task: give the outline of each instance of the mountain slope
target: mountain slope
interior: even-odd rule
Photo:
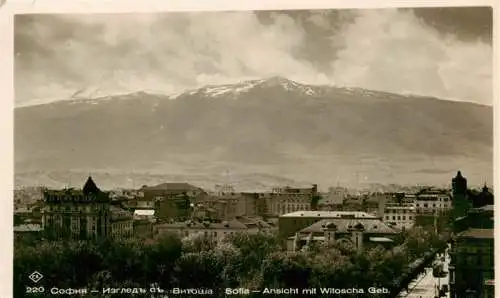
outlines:
[[[221,86],[210,86],[185,92],[174,98],[142,92],[98,99],[56,102],[49,104],[15,109],[15,145],[16,173],[42,169],[53,170],[106,168],[123,169],[137,168],[148,169],[159,169],[164,172],[183,171],[191,167],[200,173],[217,163],[252,165],[262,168],[271,167],[274,174],[288,164],[304,163],[304,159],[328,160],[335,156],[345,161],[355,161],[364,156],[404,160],[406,156],[417,156],[424,159],[464,158],[486,164],[492,162],[493,130],[493,113],[491,107],[467,103],[446,101],[430,98],[399,95],[360,89],[337,88],[326,86],[306,86],[280,77]],[[328,169],[336,166],[324,164],[317,169],[308,169],[329,175]]]

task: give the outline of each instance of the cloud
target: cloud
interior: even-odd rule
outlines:
[[[411,11],[385,9],[381,10],[341,10],[290,12],[225,12],[101,15],[33,15],[17,16],[15,26],[15,79],[16,103],[21,104],[37,99],[57,100],[67,98],[78,90],[90,87],[99,89],[101,94],[143,90],[174,93],[208,84],[219,84],[236,82],[241,80],[279,75],[306,83],[348,85],[401,93],[405,92],[492,104],[492,45],[480,40],[461,40],[448,31],[446,37]]]
[[[416,17],[411,11],[383,10],[361,11],[355,22],[348,27],[344,33],[346,40],[345,48],[338,54],[338,59],[332,62],[333,75],[337,83],[345,85],[355,86],[401,93],[409,93],[434,96],[447,99],[459,99],[487,104],[492,104],[492,62],[492,49],[490,45],[479,41],[471,42],[462,41],[451,35],[443,37],[439,32]]]

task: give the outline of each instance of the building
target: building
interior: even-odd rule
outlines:
[[[164,183],[154,186],[143,186],[139,191],[139,196],[143,198],[147,201],[153,201],[161,199],[170,198],[174,198],[179,195],[184,194],[191,198],[195,198],[202,194],[206,194],[204,190],[200,188],[187,183]]]
[[[294,188],[290,187],[278,188],[273,188],[266,201],[271,216],[279,216],[287,213],[304,210],[313,210],[311,205],[313,198],[318,196],[318,191],[317,186],[315,183],[312,187],[308,188]]]
[[[452,208],[452,197],[448,190],[439,189],[433,188],[428,188],[422,190],[416,194],[415,206],[417,215],[425,215],[444,214],[450,212]]]
[[[347,197],[348,191],[346,188],[340,187],[330,187],[328,193],[323,194],[321,199],[318,204],[318,210],[326,211],[330,211],[339,210],[344,202],[345,198]]]
[[[489,205],[494,205],[494,196],[492,192],[490,192],[490,191],[486,184],[485,184],[482,189],[480,193],[476,194],[475,193],[469,192],[469,197],[472,204],[472,208],[478,208]]]
[[[488,205],[478,208],[474,208],[469,211],[467,215],[459,218],[454,221],[454,233],[459,233],[469,228],[486,229],[494,229],[494,205]]]
[[[133,236],[134,229],[133,224],[133,215],[129,212],[116,206],[110,205],[109,210],[111,215],[110,226],[110,230],[109,237],[116,239],[124,238],[128,238]]]
[[[449,266],[451,298],[461,297],[494,298],[494,229],[482,229],[470,228],[461,232],[455,237],[450,251],[451,261]]]
[[[40,224],[22,224],[20,225],[16,225],[13,227],[15,239],[19,240],[20,239],[27,239],[25,238],[34,239],[39,239],[42,235],[42,228]]]
[[[205,211],[205,217],[210,217],[214,219],[225,220],[230,220],[240,216],[255,216],[256,212],[255,203],[255,197],[246,195],[239,193],[222,193],[217,196],[210,196],[203,201],[196,203],[193,207],[197,210],[193,210],[196,215],[201,211]],[[200,217],[200,215],[194,216],[192,217]]]
[[[361,196],[352,195],[348,195],[344,200],[343,204],[339,207],[338,211],[355,211],[364,212],[363,199]]]
[[[233,186],[229,184],[216,184],[214,188],[215,189],[213,194],[211,195],[219,196],[223,196],[227,194],[233,194],[236,192]]]
[[[134,220],[147,220],[153,222],[156,220],[155,215],[155,210],[153,209],[136,209],[134,212],[133,217],[134,215]]]
[[[133,221],[133,229],[134,237],[141,239],[150,239],[154,237],[156,231],[153,223],[149,220],[142,219],[138,219]]]
[[[42,211],[42,227],[45,237],[53,239],[78,239],[82,240],[93,239],[104,237],[127,237],[131,236],[132,230],[132,216],[124,210],[112,205],[109,196],[98,188],[90,176],[81,190],[72,189],[56,190],[44,190],[44,199],[45,205]]]
[[[287,243],[287,249],[291,251],[296,251],[306,245],[316,242],[327,242],[334,241],[345,242],[353,244],[355,248],[360,250],[364,248],[373,247],[379,245],[388,248],[393,246],[393,237],[399,232],[389,226],[377,218],[369,218],[357,219],[352,217],[350,218],[334,218],[319,221],[301,230],[294,236],[288,238]]]
[[[206,236],[212,236],[219,242],[229,235],[245,232],[252,233],[257,233],[261,229],[257,226],[249,228],[248,226],[237,220],[232,220],[230,221],[217,222],[199,221],[191,221],[181,222],[162,224],[157,226],[159,236],[160,235],[170,233],[176,234],[183,238],[187,237],[194,234],[203,234]]]
[[[451,297],[465,297],[458,294],[469,292],[470,297],[493,297],[494,277],[494,209],[494,205],[488,205],[480,208],[474,208],[469,210],[466,216],[461,217],[455,220],[454,225],[454,230],[455,236],[452,242],[450,252],[451,260],[449,268],[450,272],[450,279]]]
[[[18,207],[14,209],[14,223],[15,225],[19,225],[25,222],[26,220],[31,218],[32,216],[32,211],[29,209],[25,207]]]
[[[386,202],[390,202],[393,198],[393,193],[386,193],[377,192],[363,195],[361,203],[361,211],[377,215],[378,217],[382,217],[383,213],[382,206],[385,206]]]
[[[273,220],[265,221],[261,218],[255,217],[239,217],[235,219],[247,226],[248,229],[252,231],[256,230],[264,232],[277,232],[277,226],[271,221]]]
[[[415,225],[416,219],[416,212],[415,203],[385,203],[382,215],[383,221],[390,226],[396,229],[401,230],[406,230],[410,229]]]
[[[191,211],[191,203],[204,200],[207,196],[206,192],[202,189],[186,183],[163,183],[158,185],[149,187],[144,185],[139,191],[142,202],[153,202],[155,211],[155,215],[158,220],[163,221],[171,219],[180,220],[189,218]]]
[[[280,236],[287,238],[299,231],[319,221],[327,219],[335,219],[339,218],[350,219],[355,219],[361,221],[361,222],[366,219],[370,219],[379,218],[376,216],[365,212],[355,211],[298,211],[286,214],[280,216],[278,221],[279,231]]]

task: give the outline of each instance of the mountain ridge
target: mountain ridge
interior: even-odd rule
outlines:
[[[321,89],[342,90],[345,92],[352,92],[383,95],[390,97],[398,96],[399,97],[409,97],[425,99],[467,103],[482,106],[490,106],[470,101],[466,101],[454,99],[446,99],[433,96],[429,96],[414,94],[401,94],[379,90],[373,90],[359,87],[337,86],[325,84],[306,84],[291,80],[281,76],[275,76],[264,79],[259,79],[247,80],[236,83],[220,84],[208,84],[204,86],[185,90],[185,91],[172,94],[158,92],[152,92],[144,90],[139,90],[131,92],[120,92],[99,96],[90,96],[86,97],[78,94],[84,94],[83,90],[94,90],[90,87],[82,88],[66,99],[47,99],[45,103],[41,98],[32,102],[42,101],[41,103],[29,104],[29,103],[15,107],[16,109],[50,104],[61,102],[81,102],[107,100],[119,97],[130,97],[138,95],[149,96],[155,96],[170,100],[185,96],[187,94],[191,95],[206,92],[210,90],[226,88],[232,88],[237,90],[228,90],[228,92],[234,92],[243,89],[247,90],[260,85],[276,87],[280,85],[286,89],[290,86],[297,87],[301,87],[307,90],[311,93],[314,89]],[[315,95],[313,94],[308,94],[305,90],[306,95]],[[92,94],[98,93],[96,90]],[[94,89],[99,90],[99,88]]]
[[[14,109],[15,172],[20,173],[35,172],[39,170],[56,171],[81,168],[92,169],[118,168],[128,172],[132,169],[153,169],[167,173],[205,173],[207,177],[217,172],[221,163],[228,167],[234,166],[300,181],[328,181],[339,174],[346,177],[357,171],[366,171],[369,178],[389,182],[393,179],[405,177],[403,182],[429,177],[442,177],[437,175],[427,175],[418,169],[434,169],[442,173],[448,173],[464,167],[475,173],[488,177],[492,176],[493,128],[493,109],[488,106],[360,89],[303,85],[287,79],[277,78],[273,80],[256,80],[238,84],[210,86],[185,92],[176,97],[140,92],[97,99],[58,102]],[[307,92],[309,87],[316,93]]]

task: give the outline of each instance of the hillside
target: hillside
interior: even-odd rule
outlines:
[[[373,182],[399,182],[409,183],[434,176],[444,177],[443,183],[449,180],[448,174],[460,168],[491,182],[492,172],[493,122],[493,108],[470,103],[446,101],[432,98],[399,95],[360,89],[305,85],[282,78],[272,78],[221,86],[209,86],[172,97],[141,92],[100,98],[60,101],[42,105],[15,108],[15,154],[16,176],[23,175],[23,184],[28,184],[37,171],[60,171],[78,170],[84,172],[109,170],[127,173],[146,171],[164,174],[209,175],[219,174],[229,168],[240,174],[261,173],[309,182],[320,179],[325,184],[339,180],[353,182],[353,175],[360,175]]]

